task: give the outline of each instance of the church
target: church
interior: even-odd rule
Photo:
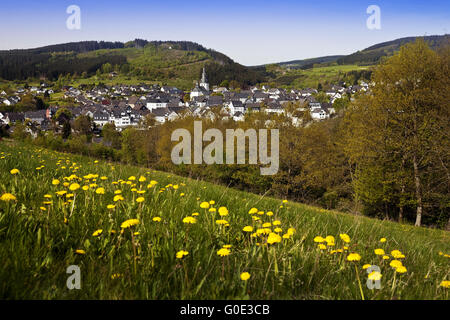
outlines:
[[[194,88],[191,92],[190,95],[190,97],[191,101],[194,97],[205,96],[209,96],[210,91],[209,86],[208,80],[207,79],[205,67],[203,67],[203,70],[201,79],[200,83],[197,82]]]

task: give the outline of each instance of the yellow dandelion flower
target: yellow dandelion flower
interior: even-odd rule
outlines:
[[[398,267],[402,266],[402,262],[398,260],[393,260],[390,262],[390,266],[394,268],[398,268]]]
[[[200,207],[204,209],[208,209],[210,205],[208,202],[202,202],[200,205]]]
[[[442,287],[446,288],[450,288],[450,281],[446,280],[445,280],[441,282],[440,285]]]
[[[358,261],[362,258],[361,257],[358,253],[352,253],[348,255],[347,258],[348,261]]]
[[[138,224],[139,224],[139,220],[137,219],[130,219],[125,221],[121,224],[121,228],[124,229],[129,228]]]
[[[155,217],[151,220],[155,222],[160,222],[161,220],[161,218],[159,217]]]
[[[296,233],[296,229],[292,227],[288,229],[287,232],[288,234],[292,235]]]
[[[391,250],[391,255],[395,258],[397,259],[404,258],[406,257],[398,250],[393,250],[392,252]]]
[[[221,249],[217,251],[217,255],[222,256],[228,256],[230,254],[230,250],[226,248],[221,248]]]
[[[98,187],[100,188],[97,188],[95,192],[97,193],[95,194],[101,194],[101,195],[105,194],[105,189],[102,187]]]
[[[251,226],[245,226],[243,229],[244,232],[253,232],[253,227]]]
[[[383,243],[387,241],[387,239],[386,238],[382,238],[378,241],[382,243]]]
[[[368,279],[378,281],[376,280],[381,280],[382,274],[380,272],[376,271],[372,271],[368,276]]]
[[[113,201],[115,202],[119,201],[123,201],[124,199],[124,197],[119,194],[119,195],[114,196]]]
[[[349,243],[350,241],[350,237],[346,234],[340,234],[340,238],[346,243]]]
[[[60,183],[61,182],[57,179],[53,179],[52,181],[52,185],[59,185]]]
[[[15,168],[11,170],[10,169],[10,173],[13,175],[15,175],[21,172],[17,169]]]
[[[187,251],[181,250],[176,253],[176,257],[177,259],[181,259],[188,255],[190,253]]]
[[[228,214],[229,213],[227,208],[223,206],[219,208],[218,211],[220,216],[227,216]]]
[[[273,212],[271,211],[269,211],[265,214],[268,216],[273,216]]]
[[[278,228],[280,227],[276,228],[275,227],[274,232],[279,233],[283,232],[282,231],[282,228]]]
[[[326,241],[325,240],[324,238],[320,236],[316,236],[313,241],[317,243],[321,243]]]
[[[99,229],[95,231],[92,235],[92,236],[96,237],[102,234],[103,230],[101,229]]]
[[[212,212],[216,212],[216,208],[209,208],[209,210],[207,211]]]
[[[402,266],[397,267],[395,270],[397,273],[403,273],[407,272],[407,271],[406,267]]]
[[[220,225],[224,225],[228,224],[228,221],[222,219],[220,220],[216,220],[216,224]]]
[[[74,191],[78,190],[80,187],[81,186],[77,183],[74,183],[69,186],[69,190]]]
[[[139,180],[137,181],[141,182],[145,182],[146,180],[146,179],[144,176],[140,176]]]
[[[376,255],[385,255],[385,251],[383,249],[379,248],[377,249],[374,250],[374,251]]]
[[[4,193],[0,198],[1,201],[15,201],[16,199],[16,198],[13,194],[9,193]]]
[[[362,266],[362,270],[363,268],[364,270],[370,267],[372,265],[368,264],[366,264]]]
[[[194,212],[193,214],[192,212],[192,216],[197,216],[200,214],[198,212]]]
[[[190,224],[194,224],[198,221],[193,217],[190,216],[186,217],[182,220],[183,223]]]
[[[131,181],[135,181],[136,179],[136,177],[135,176],[131,176],[127,179],[131,182]]]
[[[251,208],[248,213],[250,214],[254,214],[258,212],[258,209],[256,208]]]
[[[262,225],[262,227],[267,228],[271,227],[273,225],[269,222],[265,223]]]
[[[319,245],[318,243],[318,248],[321,250],[325,250],[326,248],[326,246],[324,244],[320,243]]]
[[[268,237],[267,239],[267,243],[270,244],[278,243],[281,242],[282,239],[281,236],[275,233],[271,232]]]
[[[136,200],[136,202],[140,203],[144,201],[145,200],[144,197],[138,197]]]
[[[86,250],[79,249],[75,250],[75,253],[82,255],[83,255],[87,252],[84,251]]]
[[[107,205],[107,209],[114,209],[115,207],[116,206],[112,204],[108,204],[110,205]]]
[[[383,258],[383,260],[388,260],[391,258],[387,255],[385,255],[381,258]]]

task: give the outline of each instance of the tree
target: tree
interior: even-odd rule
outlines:
[[[390,207],[400,207],[403,215],[403,207],[407,204],[415,206],[415,226],[421,226],[425,207],[429,208],[426,215],[435,219],[438,212],[444,212],[449,201],[448,196],[450,182],[448,170],[450,143],[449,134],[450,130],[449,103],[449,69],[448,48],[440,55],[429,48],[422,39],[402,47],[399,52],[380,65],[374,72],[372,80],[375,84],[371,89],[371,93],[358,98],[347,115],[348,125],[346,149],[353,167],[355,176],[355,194],[372,203],[382,203],[387,213]],[[380,191],[375,197],[374,189]]]
[[[74,122],[74,130],[83,135],[88,135],[92,133],[92,120],[89,116],[85,115],[81,115],[77,117]]]

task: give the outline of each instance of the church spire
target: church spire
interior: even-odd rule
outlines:
[[[207,80],[205,67],[203,67],[202,77],[201,82],[203,83],[207,83]]]

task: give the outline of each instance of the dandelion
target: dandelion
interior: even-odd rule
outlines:
[[[102,187],[98,188],[97,188],[95,192],[97,193],[95,194],[101,194],[101,195],[105,194],[105,189]]]
[[[366,264],[362,266],[362,270],[363,268],[364,270],[370,267],[372,265],[368,264]]]
[[[10,173],[13,175],[15,175],[21,172],[17,169],[15,168],[11,170],[10,169]]]
[[[270,244],[278,243],[281,242],[282,239],[281,236],[275,233],[271,232],[268,237],[267,239],[267,243]]]
[[[380,272],[376,271],[372,271],[368,276],[368,279],[377,281],[380,280],[381,280],[382,274]]]
[[[281,225],[281,221],[277,220],[275,220],[275,222],[274,220],[272,224],[275,226]]]
[[[183,223],[190,224],[194,224],[198,221],[193,217],[190,216],[186,217],[182,220]]]
[[[361,257],[358,253],[352,253],[348,255],[347,258],[348,261],[358,261],[362,258]]]
[[[217,251],[217,255],[224,257],[222,256],[228,256],[230,254],[230,250],[226,248],[221,248],[221,249]]]
[[[194,212],[193,214],[192,212],[192,216],[197,216],[200,214],[198,212]]]
[[[282,231],[282,228],[278,228],[280,227],[276,228],[275,227],[274,232],[279,233],[283,232]]]
[[[385,255],[385,251],[383,249],[379,248],[377,249],[374,250],[374,251],[376,255]]]
[[[111,210],[115,208],[115,205],[113,204],[109,204],[108,206],[107,204],[107,209],[110,209]]]
[[[268,228],[272,226],[273,225],[269,222],[265,223],[261,226],[264,228]]]
[[[55,186],[60,184],[60,181],[57,179],[53,179],[52,181],[52,185],[56,185]]]
[[[404,258],[406,257],[398,250],[393,250],[392,252],[391,250],[391,255],[395,258],[397,259]]]
[[[155,222],[160,222],[161,220],[161,218],[159,217],[155,217],[151,220]]]
[[[96,237],[102,234],[103,230],[101,229],[99,229],[95,231],[92,235],[92,236]]]
[[[387,241],[387,239],[386,238],[382,238],[378,241],[382,243],[383,243]]]
[[[395,270],[397,273],[403,273],[407,272],[407,271],[406,267],[402,266],[397,267]]]
[[[114,195],[113,201],[115,202],[119,201],[123,201],[124,199],[124,197],[120,195],[116,195],[115,197]]]
[[[258,212],[258,209],[256,208],[251,208],[248,213],[250,214],[254,214]]]
[[[220,220],[216,220],[216,224],[221,225],[227,225],[228,223],[228,221],[222,219]]]
[[[190,253],[187,251],[181,250],[176,253],[176,257],[177,259],[181,259],[188,255]]]
[[[242,272],[240,276],[241,280],[246,281],[252,276],[247,272]]]
[[[202,202],[200,205],[200,207],[204,209],[208,209],[210,205],[208,202]]]
[[[75,253],[82,255],[86,254],[85,250],[80,249],[76,249],[78,250],[75,250]]]
[[[139,220],[137,219],[130,219],[125,221],[121,224],[121,228],[124,229],[129,228],[138,224],[139,224]]]
[[[321,243],[326,241],[325,240],[324,238],[320,236],[316,236],[313,241],[317,243]]]
[[[146,179],[144,176],[140,176],[139,180],[137,181],[141,182],[145,182],[146,180]]]
[[[450,281],[447,280],[443,280],[440,284],[440,286],[446,288],[450,288]]]
[[[138,197],[136,200],[136,202],[140,203],[144,201],[145,200],[144,197]]]
[[[340,234],[340,238],[346,243],[349,243],[350,241],[350,237],[346,234]]]
[[[16,198],[13,194],[9,193],[4,193],[0,198],[1,201],[15,201],[16,199]]]
[[[245,226],[243,229],[244,232],[253,232],[253,227],[251,226]]]
[[[320,243],[319,245],[318,243],[318,248],[321,250],[325,250],[326,248],[326,246],[324,244]]]
[[[390,262],[390,266],[394,268],[398,268],[398,267],[402,266],[402,262],[398,260],[393,260]]]
[[[218,211],[220,216],[227,216],[228,214],[229,213],[227,208],[225,207],[220,207]]]
[[[381,258],[383,258],[383,260],[388,260],[391,258],[387,255],[385,255]]]
[[[78,190],[80,187],[81,186],[77,183],[74,183],[69,186],[69,190],[74,191]]]

